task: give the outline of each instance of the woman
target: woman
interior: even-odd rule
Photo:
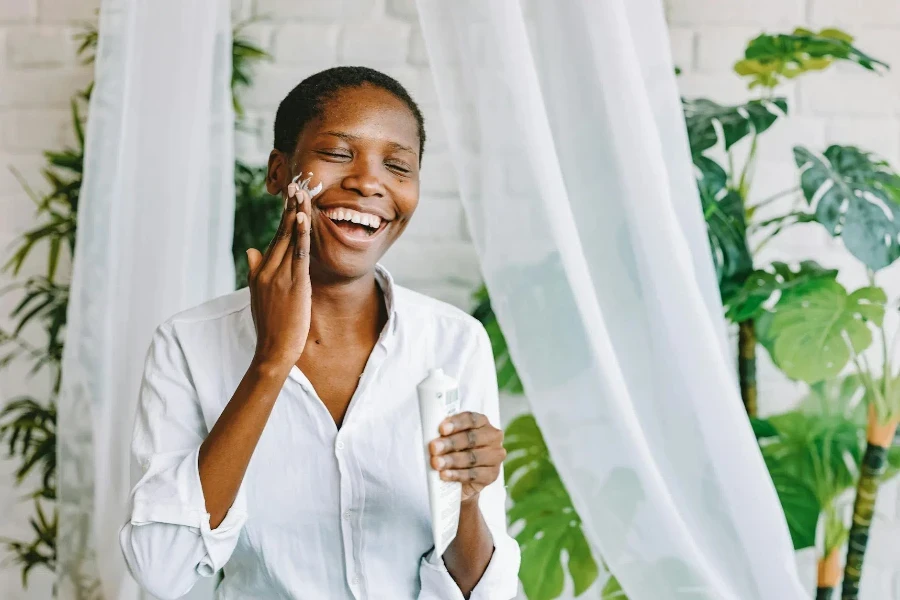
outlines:
[[[418,203],[419,167],[426,137],[421,113],[405,89],[392,78],[368,68],[340,67],[315,74],[298,85],[282,102],[276,115],[274,148],[268,161],[267,190],[285,200],[281,226],[265,253],[249,249],[250,287],[174,316],[156,331],[146,364],[132,449],[144,472],[132,495],[131,517],[119,538],[129,569],[142,586],[161,599],[180,597],[200,579],[225,569],[216,597],[226,599],[507,599],[516,595],[519,549],[505,531],[502,434],[498,426],[497,390],[489,341],[481,324],[457,309],[395,285],[377,262],[405,229]],[[426,482],[427,467],[439,470],[442,479],[463,482],[458,535],[441,557],[434,554]],[[421,431],[415,387],[436,366],[460,381],[461,413],[445,420],[438,431]],[[313,197],[295,181],[312,173]],[[431,438],[429,466],[422,450],[423,435]]]

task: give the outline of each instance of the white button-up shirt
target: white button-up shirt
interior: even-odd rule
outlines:
[[[379,267],[376,276],[386,298],[389,318],[351,400],[340,430],[305,375],[294,365],[280,393],[251,460],[236,499],[223,522],[211,531],[198,472],[198,449],[236,389],[253,358],[256,337],[246,288],[179,314],[157,328],[145,366],[132,450],[144,472],[131,497],[131,518],[121,531],[120,542],[131,573],[143,587],[163,600],[185,594],[197,580],[224,569],[224,577],[217,589],[217,599],[375,600],[379,599],[462,600],[463,596],[433,547],[423,436],[415,388],[431,367],[439,367],[459,381],[462,410],[480,411],[499,428],[497,385],[489,340],[481,324],[459,309],[393,284],[388,273]],[[496,546],[487,570],[470,597],[474,600],[505,600],[516,596],[520,550],[506,530],[503,474],[480,494],[480,507]]]

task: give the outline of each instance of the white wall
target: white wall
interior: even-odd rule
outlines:
[[[417,20],[413,0],[231,0],[236,21],[256,18],[246,32],[275,57],[257,70],[255,88],[245,95],[249,123],[259,132],[238,134],[239,155],[249,162],[263,163],[270,147],[273,113],[282,96],[305,76],[333,64],[363,64],[384,70],[408,86],[425,113],[429,138],[424,162],[422,201],[409,230],[385,260],[400,282],[461,306],[468,306],[470,290],[478,283],[477,260],[469,241]],[[15,166],[33,186],[40,183],[41,151],[72,143],[67,100],[92,74],[75,61],[73,35],[81,21],[93,19],[98,0],[0,0],[0,249],[32,223],[32,207],[5,165]],[[672,44],[684,94],[727,102],[747,99],[744,84],[729,71],[748,40],[762,30],[783,31],[797,25],[842,26],[859,38],[860,47],[900,68],[900,0],[668,0]],[[791,186],[795,178],[790,149],[797,142],[820,148],[832,142],[854,143],[879,152],[900,168],[899,76],[879,77],[843,66],[825,75],[811,76],[787,87],[793,118],[776,125],[764,138],[755,194],[758,199]],[[887,546],[900,537],[900,503],[895,485],[881,494],[864,584],[866,600],[900,600],[900,558]],[[802,229],[771,249],[768,257],[815,257],[826,265],[846,268],[842,277],[849,286],[863,283],[862,274],[837,245],[815,228]],[[12,464],[0,461],[0,535],[24,533],[30,505],[19,503],[8,485]],[[770,412],[786,408],[799,392],[763,362],[760,383],[762,409]],[[49,578],[36,576],[29,594],[19,591],[18,571],[0,568],[0,596],[9,600],[49,598]],[[24,381],[24,372],[4,372],[0,381],[0,402],[26,391],[40,395],[46,381]],[[0,300],[0,324],[6,326],[13,299]],[[889,288],[900,294],[899,269],[893,269]],[[39,261],[29,271],[41,271]]]

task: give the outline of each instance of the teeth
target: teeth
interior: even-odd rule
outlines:
[[[380,228],[381,220],[378,216],[347,209],[338,208],[326,211],[325,215],[329,218],[336,221],[349,221],[357,224],[361,224],[375,229]]]

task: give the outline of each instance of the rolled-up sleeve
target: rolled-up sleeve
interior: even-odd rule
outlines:
[[[211,529],[199,476],[198,462],[199,448],[208,433],[194,383],[172,323],[161,325],[154,335],[145,365],[131,451],[144,473],[131,494],[129,520],[120,532],[120,544],[131,574],[145,590],[163,600],[180,597],[189,591],[200,577],[210,576],[223,567],[232,554],[246,518],[246,500],[242,488],[222,523],[215,530]]]
[[[508,534],[506,515],[506,492],[502,470],[496,481],[482,490],[479,500],[479,507],[493,538],[494,551],[487,568],[470,596],[470,600],[508,600],[514,598],[518,591],[518,574],[520,563],[520,550],[517,542]],[[478,325],[475,330],[474,351],[461,376],[460,383],[462,409],[482,412],[495,427],[500,427],[498,392],[494,362],[489,339],[483,327]],[[433,549],[421,561],[419,573],[421,588],[418,600],[464,600],[464,596],[446,568],[442,558]]]

